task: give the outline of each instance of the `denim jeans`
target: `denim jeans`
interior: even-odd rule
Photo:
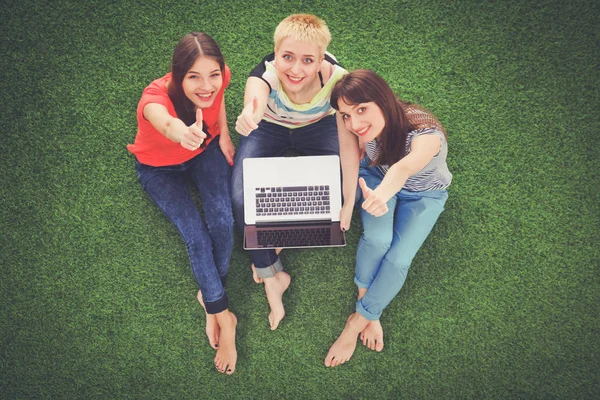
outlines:
[[[247,158],[270,157],[283,156],[286,151],[294,150],[304,155],[339,155],[339,146],[336,119],[334,115],[323,118],[319,121],[304,127],[292,129],[264,121],[259,122],[259,127],[246,137],[242,136],[236,153],[232,181],[232,196],[234,217],[239,229],[243,232],[244,226],[243,166],[243,160]],[[283,268],[275,250],[250,250],[251,257],[259,277],[272,277]]]
[[[385,308],[400,290],[405,281],[408,270],[415,255],[431,231],[443,209],[448,196],[446,190],[415,192],[402,189],[387,202],[389,211],[381,217],[374,217],[361,208],[361,217],[364,231],[357,248],[355,282],[359,288],[368,289],[366,293],[356,304],[356,311],[369,320],[378,320]],[[373,190],[380,184],[384,176],[376,167],[370,167],[363,161],[360,167],[359,176],[364,178],[368,186]],[[365,200],[361,194],[361,204]]]
[[[204,151],[192,159],[181,164],[161,167],[152,167],[136,161],[136,168],[140,182],[147,193],[179,231],[185,243],[195,279],[202,293],[207,313],[212,314],[218,313],[228,308],[228,299],[224,288],[233,246],[234,234],[234,226],[231,205],[230,185],[231,169],[219,147],[218,140],[213,140]],[[202,218],[190,195],[188,184],[189,179],[198,188],[203,206],[206,224]]]

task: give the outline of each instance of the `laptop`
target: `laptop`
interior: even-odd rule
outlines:
[[[341,193],[340,161],[338,156],[304,156],[292,157],[248,158],[243,160],[244,208],[245,215],[244,248],[249,249],[326,247],[346,245],[345,236],[340,227]]]

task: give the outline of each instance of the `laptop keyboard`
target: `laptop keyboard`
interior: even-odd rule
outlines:
[[[307,214],[324,214],[326,215],[330,213],[330,194],[328,185],[322,185],[318,186],[304,186],[282,187],[266,187],[256,188],[256,216],[298,215]]]
[[[265,230],[259,231],[257,233],[258,246],[262,247],[302,247],[325,246],[329,245],[331,241],[330,234],[330,228],[300,228],[296,229],[290,229],[269,231]]]

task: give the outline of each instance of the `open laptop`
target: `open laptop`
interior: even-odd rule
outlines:
[[[339,156],[332,156],[304,156],[294,157],[248,158],[243,160],[244,207],[245,216],[244,249],[250,249],[320,247],[345,246],[345,236],[340,227],[341,193],[340,164]]]

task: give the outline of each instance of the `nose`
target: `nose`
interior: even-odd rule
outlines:
[[[301,65],[299,60],[292,64],[291,72],[294,74],[298,73],[300,70]]]
[[[199,86],[201,90],[210,91],[212,88],[212,84],[206,79],[202,79],[200,82]]]
[[[357,119],[350,117],[349,116],[349,120],[350,128],[351,130],[356,132],[357,131],[359,127],[359,123]]]

